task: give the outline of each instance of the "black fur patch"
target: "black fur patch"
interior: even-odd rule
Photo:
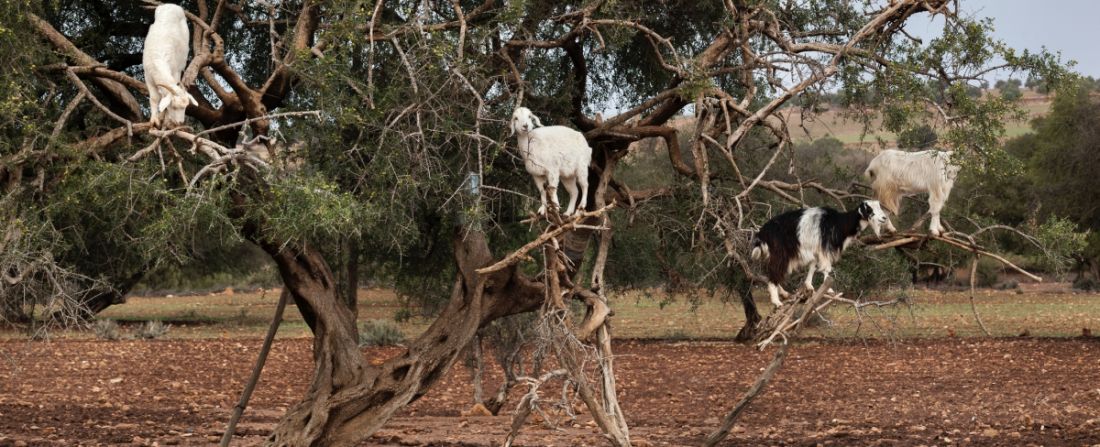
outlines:
[[[798,224],[808,209],[797,209],[779,215],[766,222],[757,233],[753,242],[754,247],[764,244],[768,246],[769,256],[765,261],[767,277],[771,283],[780,284],[786,279],[791,261],[797,258],[801,243],[798,237]],[[823,207],[817,223],[821,237],[822,251],[839,254],[843,251],[846,240],[857,235],[861,229],[861,222],[870,219],[874,210],[866,203],[862,203],[855,211],[841,212],[831,208]]]
[[[858,234],[860,230],[860,222],[865,219],[864,212],[868,217],[872,211],[866,203],[862,203],[856,211],[850,212],[840,212],[831,208],[824,208],[819,225],[821,232],[821,240],[825,251],[838,253],[843,250],[845,240]]]
[[[768,246],[769,256],[765,261],[767,277],[772,282],[778,284],[782,283],[788,272],[789,261],[797,256],[799,248],[799,241],[797,235],[799,221],[806,209],[799,209],[786,212],[775,217],[764,224],[756,234],[756,239]]]
[[[873,214],[874,210],[865,202],[861,202],[857,210],[860,216],[865,220],[869,220]]]

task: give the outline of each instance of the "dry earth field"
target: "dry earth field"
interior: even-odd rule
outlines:
[[[980,336],[965,293],[921,290],[910,293],[912,305],[881,309],[860,316],[839,307],[828,314],[831,324],[817,324],[792,348],[790,358],[769,389],[749,409],[724,445],[996,445],[1091,446],[1100,444],[1100,339],[1090,334],[1100,328],[1100,295],[1075,293],[1060,285],[1024,285],[1020,291],[983,291],[976,297],[977,309],[995,337]],[[0,344],[0,445],[212,445],[220,436],[259,347],[263,329],[278,293],[222,293],[199,296],[135,298],[107,314],[124,321],[157,318],[174,322],[171,331],[163,339],[106,341],[85,333],[57,334],[50,342],[32,341],[9,332]],[[771,356],[728,340],[740,325],[740,308],[709,296],[693,304],[682,296],[670,301],[660,293],[619,295],[614,301],[618,384],[636,445],[697,445],[759,373]],[[471,370],[460,362],[428,395],[404,410],[364,445],[500,446],[511,419],[507,416],[463,416],[472,403]],[[281,331],[258,389],[238,431],[237,445],[258,445],[283,412],[303,394],[312,370],[309,340],[297,314],[288,311],[288,323]],[[518,445],[605,445],[583,411],[574,421],[561,415],[553,427],[530,420],[517,440]],[[400,305],[390,291],[371,290],[362,292],[361,319],[391,318]],[[373,363],[401,353],[401,347],[363,348],[363,355]],[[415,318],[400,327],[411,337],[424,328],[428,320]],[[500,379],[497,367],[490,365],[485,388],[492,390]],[[516,390],[504,409],[513,409],[520,391]]]

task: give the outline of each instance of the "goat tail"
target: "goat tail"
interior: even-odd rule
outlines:
[[[770,255],[767,244],[757,237],[754,237],[752,245],[751,258],[757,260],[767,259]]]

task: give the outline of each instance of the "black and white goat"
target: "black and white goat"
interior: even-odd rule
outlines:
[[[877,236],[881,233],[881,225],[889,221],[878,200],[863,201],[854,211],[841,212],[831,208],[808,208],[789,211],[773,218],[763,225],[753,238],[752,259],[765,259],[769,295],[773,304],[778,307],[782,305],[778,295],[789,296],[780,285],[791,272],[803,266],[810,266],[804,284],[807,289],[813,290],[813,276],[816,271],[821,271],[826,279],[831,272],[833,264],[838,261],[844,249],[869,225]]]

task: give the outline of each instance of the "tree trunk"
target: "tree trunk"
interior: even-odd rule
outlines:
[[[282,249],[276,244],[260,244],[274,259],[286,284],[295,300],[314,310],[314,378],[304,399],[289,410],[267,441],[271,446],[334,446],[353,445],[368,437],[385,423],[396,411],[425,394],[451,367],[482,325],[500,317],[535,309],[543,301],[543,286],[524,278],[514,266],[480,279],[475,270],[494,261],[483,233],[471,232],[462,240],[462,232],[457,232],[455,249],[460,275],[450,301],[435,322],[409,346],[407,352],[378,366],[365,363],[357,345],[354,322],[350,311],[337,295],[332,275],[319,252],[308,247]]]
[[[745,323],[735,338],[736,341],[745,342],[755,339],[758,334],[762,318],[758,310],[752,294],[752,283],[750,279],[741,274],[739,279],[735,279],[735,287],[740,297],[743,306],[745,317]]]
[[[347,254],[345,304],[351,312],[353,320],[356,320],[358,316],[358,299],[357,294],[359,286],[359,277],[358,273],[360,256],[358,238],[352,237],[347,241],[346,248]]]
[[[125,303],[125,297],[145,276],[147,270],[143,269],[111,286],[113,287],[109,290],[102,290],[91,293],[81,297],[81,301],[87,314],[83,316],[90,320],[98,314],[112,305]]]

